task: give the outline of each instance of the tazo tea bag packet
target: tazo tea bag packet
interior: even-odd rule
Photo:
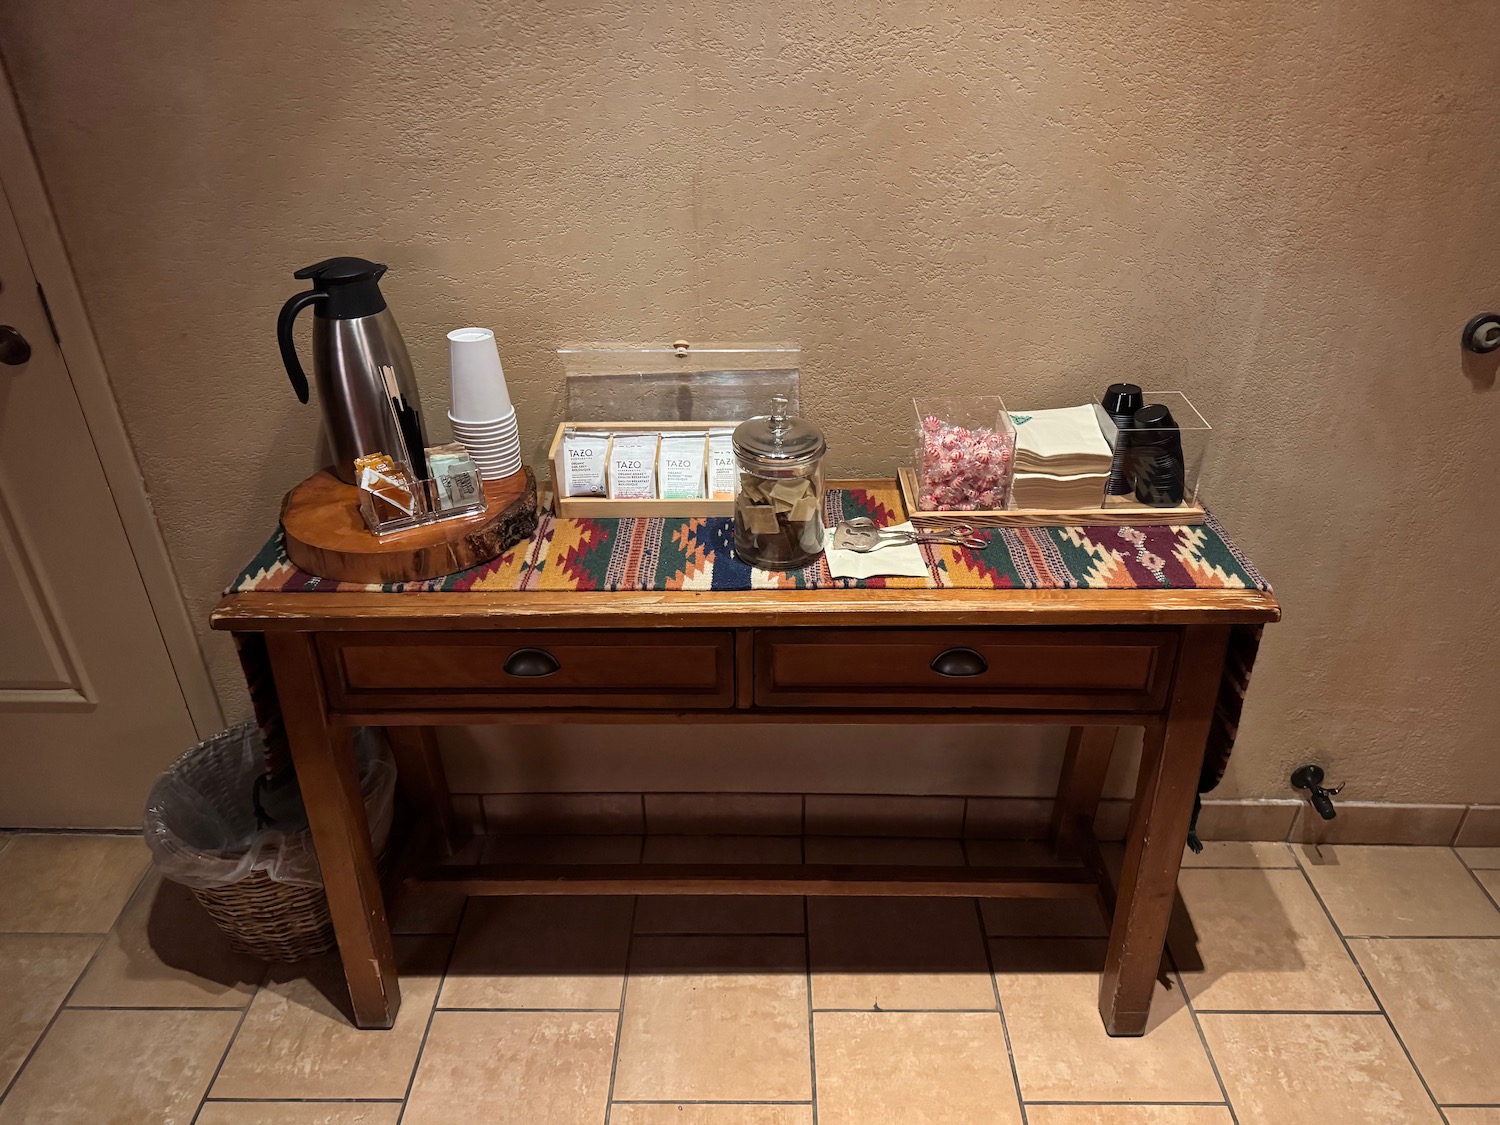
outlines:
[[[588,433],[567,429],[563,436],[562,461],[563,479],[560,483],[563,497],[605,496],[607,492],[607,479],[606,466],[610,441],[609,435],[604,433]]]
[[[707,432],[664,432],[661,436],[658,459],[658,476],[659,496],[663,499],[701,499],[705,497]]]
[[[608,495],[610,499],[654,499],[656,495],[656,469],[659,434],[653,433],[622,433],[615,436],[610,446],[608,460]]]
[[[710,430],[709,440],[708,493],[710,499],[725,500],[735,498],[738,479],[738,467],[732,444],[733,430]]]

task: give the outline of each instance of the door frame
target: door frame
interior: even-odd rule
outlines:
[[[222,730],[225,718],[135,456],[26,131],[4,61],[0,58],[0,177],[36,280],[42,286],[59,341],[59,347],[112,496],[193,725],[201,739]]]

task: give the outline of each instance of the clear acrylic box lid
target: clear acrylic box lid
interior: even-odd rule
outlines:
[[[556,350],[565,367],[566,420],[578,422],[648,421],[694,421],[736,423],[764,413],[773,394],[786,394],[791,412],[799,410],[800,347],[785,343],[675,343],[591,343],[565,346]]]

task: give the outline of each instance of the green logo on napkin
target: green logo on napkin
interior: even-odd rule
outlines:
[[[1032,420],[1033,415],[1015,414],[1014,413],[1010,415],[1012,421],[1017,425],[1022,425]]]

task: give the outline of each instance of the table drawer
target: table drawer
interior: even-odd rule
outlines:
[[[1177,641],[1173,630],[913,629],[775,629],[757,631],[755,643],[755,701],[763,707],[952,708],[989,708],[1023,710],[1156,711],[1165,703]]]
[[[415,633],[324,635],[318,642],[330,699],[336,708],[361,710],[511,708],[729,708],[734,702],[734,645],[731,631],[692,630],[650,631],[595,632]]]

